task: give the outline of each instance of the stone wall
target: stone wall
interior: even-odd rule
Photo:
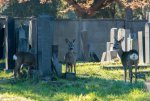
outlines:
[[[54,20],[50,21],[51,25],[49,25],[49,27],[51,26],[53,30],[53,45],[58,45],[58,56],[60,61],[62,61],[64,60],[64,56],[67,51],[67,45],[65,41],[66,37],[67,38],[71,40],[76,39],[75,44],[75,50],[77,57],[79,60],[82,59],[83,49],[82,37],[80,36],[84,33],[82,32],[86,32],[87,33],[83,35],[88,39],[85,40],[87,40],[86,44],[88,44],[89,53],[91,51],[96,53],[100,60],[102,55],[102,54],[105,50],[106,52],[106,44],[109,40],[110,42],[110,32],[111,28],[124,28],[125,26],[125,22],[124,20],[120,20],[102,19],[84,19],[80,20]],[[131,30],[130,28],[131,33],[136,33],[134,34],[138,36],[138,31],[144,31],[146,20],[139,20],[137,21],[130,21],[129,23]],[[21,19],[17,19],[16,22],[16,26],[20,25],[18,23]],[[24,19],[23,20],[28,23],[28,20],[32,20],[30,19]],[[135,45],[135,48],[138,49],[137,45]],[[46,23],[44,26],[46,27]],[[46,36],[49,37],[51,36]],[[51,35],[50,33],[49,35]]]
[[[110,29],[114,27],[117,28],[124,28],[124,20],[101,20],[97,19],[93,20],[87,20],[89,19],[85,20],[60,20],[54,21],[54,27],[55,25],[54,32],[54,44],[59,46],[59,50],[58,52],[60,61],[63,61],[64,57],[65,54],[67,50],[67,46],[65,42],[65,38],[69,38],[70,40],[75,39],[76,39],[76,45],[75,50],[77,54],[77,58],[80,59],[82,56],[82,50],[81,35],[83,31],[86,31],[87,35],[87,39],[89,46],[89,51],[92,51],[96,53],[100,60],[102,55],[102,54],[106,49],[106,41],[107,43],[109,39],[110,41]],[[135,33],[137,36],[138,32],[139,31],[144,31],[144,29],[146,21],[132,21],[130,25],[131,29],[131,33]],[[134,47],[138,48],[137,46]]]

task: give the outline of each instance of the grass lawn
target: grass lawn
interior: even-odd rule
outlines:
[[[144,87],[143,80],[139,79],[137,83],[132,85],[128,83],[124,83],[123,78],[123,70],[106,70],[102,68],[103,65],[107,65],[108,64],[92,63],[78,63],[77,66],[77,78],[74,80],[59,79],[56,81],[51,81],[47,82],[41,81],[40,82],[35,84],[31,81],[19,81],[15,84],[12,84],[9,79],[12,75],[12,72],[0,71],[0,101],[150,101],[150,93],[145,91]],[[63,71],[65,67],[63,64]]]

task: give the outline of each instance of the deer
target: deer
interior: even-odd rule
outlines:
[[[29,68],[28,69],[27,77],[30,77],[31,75],[31,69],[34,68],[35,68],[36,64],[36,60],[34,54],[33,54],[29,52],[25,52],[19,51],[21,52],[17,52],[17,53],[13,55],[13,60],[15,60],[16,65],[14,69],[14,76],[16,79],[17,75],[20,76],[21,72],[20,74],[20,70],[25,66]]]
[[[74,66],[74,73],[76,74],[76,59],[74,49],[74,44],[75,40],[71,41],[70,41],[67,39],[65,39],[65,40],[68,45],[68,51],[65,55],[65,59],[66,69],[66,73],[69,72],[73,72],[72,70]]]
[[[124,37],[122,38],[119,40],[118,41],[115,37],[115,41],[114,44],[113,49],[116,50],[121,60],[122,66],[123,64],[124,74],[124,80],[126,84],[127,72],[127,68],[129,68],[129,74],[130,82],[132,85],[132,74],[133,76],[132,71],[132,67],[134,64],[135,68],[135,83],[137,80],[137,76],[138,62],[139,60],[138,51],[134,49],[127,51],[123,51],[121,44],[124,39]]]

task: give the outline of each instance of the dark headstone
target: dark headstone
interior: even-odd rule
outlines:
[[[75,79],[76,77],[75,73],[66,73],[65,75],[66,79]]]
[[[38,66],[40,74],[40,75],[44,77],[45,76],[49,76],[51,72],[51,66],[52,50],[53,39],[54,27],[54,22],[52,21],[50,16],[44,15],[46,16],[42,15],[39,18],[38,16],[37,23],[38,26],[37,30],[38,34],[37,33],[38,37],[37,39],[38,43]]]
[[[16,52],[16,47],[15,38],[15,34],[14,30],[15,24],[14,19],[9,17],[6,17],[6,20],[5,31],[6,29],[5,34],[5,44],[6,48],[5,46],[6,54],[5,53],[6,62],[6,66],[5,64],[6,68],[5,66],[6,71],[8,69],[13,69],[15,67],[15,63],[13,59],[13,56]]]

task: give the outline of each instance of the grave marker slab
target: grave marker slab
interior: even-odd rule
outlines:
[[[116,28],[112,28],[110,31],[110,42],[113,43],[114,43],[115,39],[114,41],[114,37],[118,39],[117,36],[118,38],[118,29]]]
[[[122,39],[124,36],[124,41],[122,43],[122,49],[125,51],[127,51],[127,38],[128,38],[130,34],[130,30],[121,28],[118,30],[118,40]]]
[[[131,50],[132,48],[132,41],[133,41],[129,36],[127,39],[127,51]]]
[[[51,17],[47,15],[42,15],[38,17],[37,22],[38,26],[37,30],[38,34],[38,64],[40,75],[40,76],[45,77],[50,75],[51,71],[51,64],[52,52],[53,36],[54,22],[52,21],[52,17]]]
[[[103,52],[101,59],[101,63],[102,62],[106,61],[106,52]]]
[[[143,35],[142,31],[139,31],[138,34],[138,38],[139,52],[139,64],[143,64],[144,63],[143,50]]]
[[[150,64],[150,23],[146,23],[145,26],[145,63]]]

